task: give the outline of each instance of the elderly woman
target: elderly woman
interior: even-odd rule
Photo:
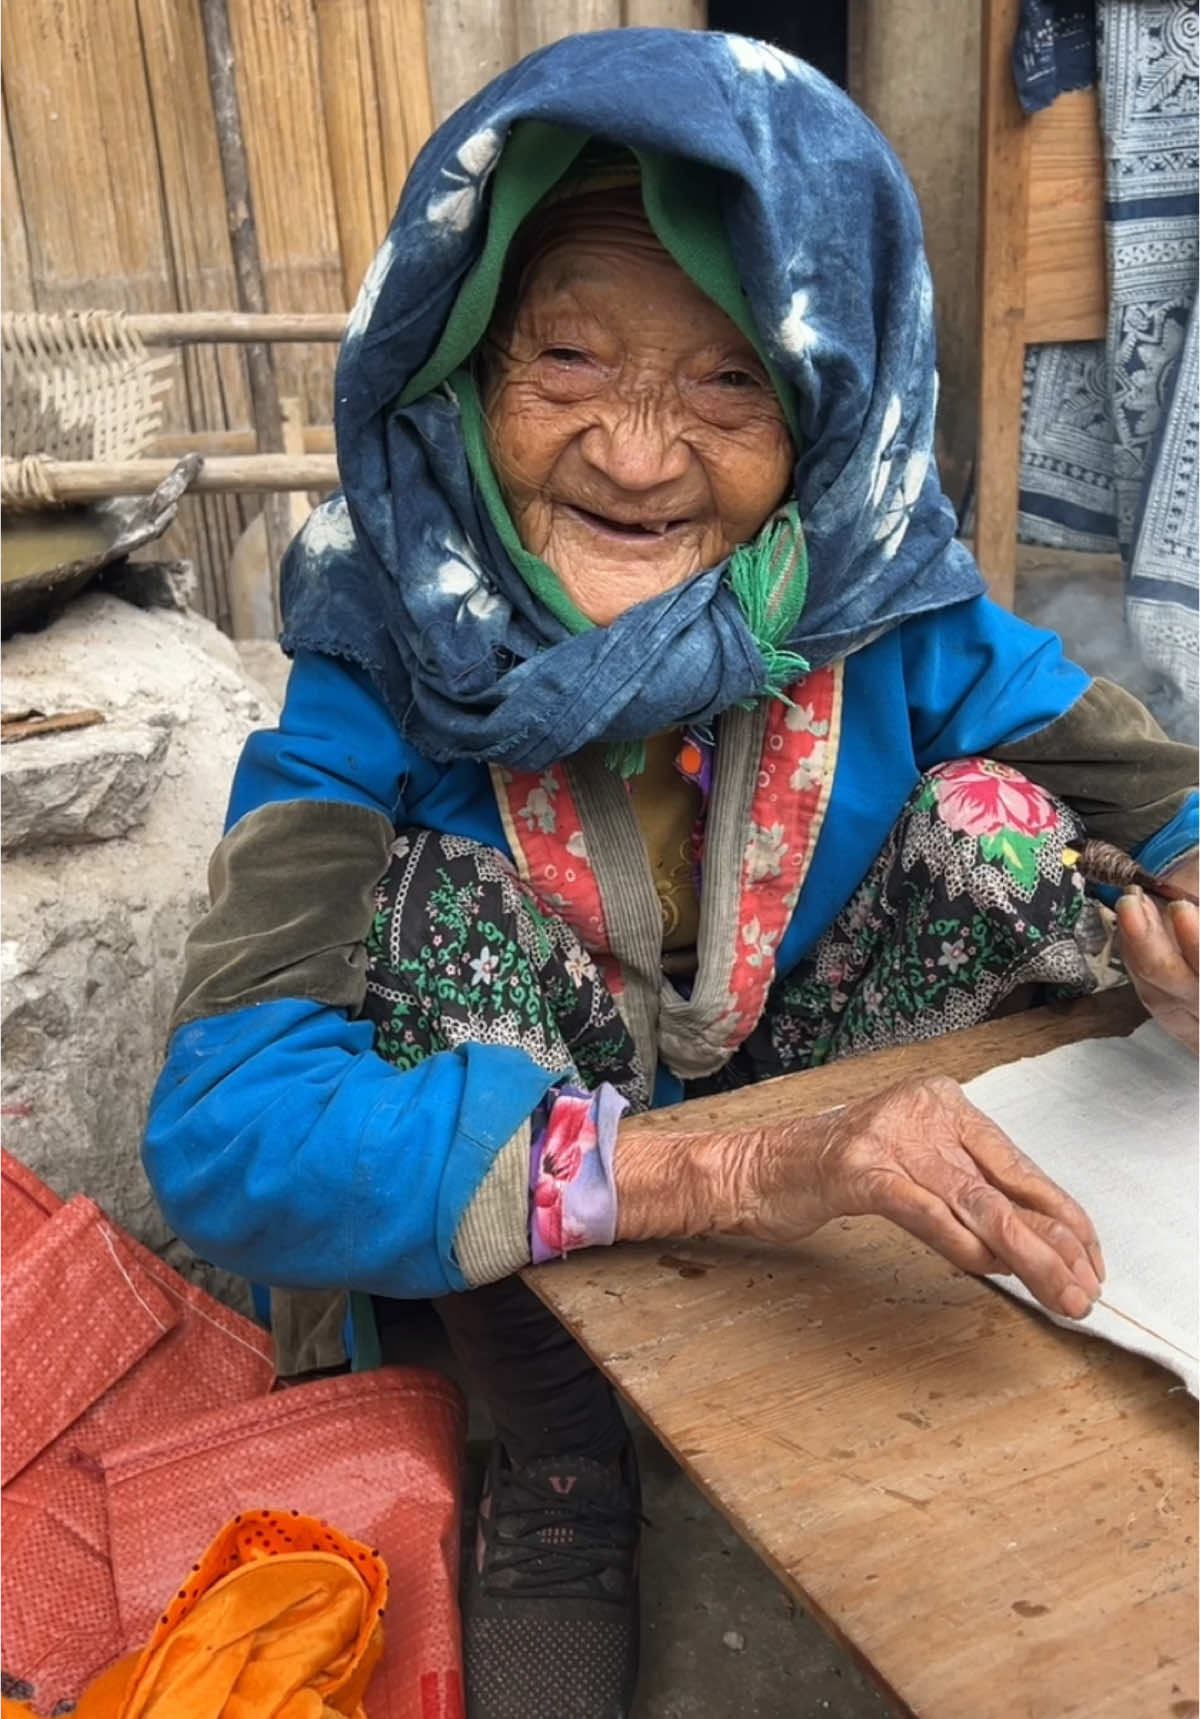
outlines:
[[[146,1163],[168,1219],[206,1257],[270,1286],[286,1367],[341,1362],[344,1315],[301,1332],[296,1289],[432,1298],[497,1427],[465,1613],[469,1701],[477,1719],[627,1713],[636,1659],[637,1478],[611,1390],[513,1274],[575,1248],[715,1231],[793,1245],[838,1214],[883,1213],[969,1272],[1014,1271],[1049,1308],[1082,1317],[1099,1291],[1103,1261],[1089,1219],[936,1071],[835,1113],[736,1133],[656,1127],[631,1114],[687,1095],[982,1021],[1032,982],[1079,994],[1103,981],[1101,917],[1061,852],[1083,829],[1123,844],[1154,870],[1196,870],[1195,753],[1164,738],[1134,699],[1064,660],[1058,642],[988,603],[930,459],[935,395],[930,289],[912,192],[880,136],[833,86],[775,50],[735,37],[627,31],[565,40],[506,74],[441,128],[421,157],[353,315],[338,369],[336,418],[343,490],[311,516],[284,568],[285,645],[295,658],[279,728],[249,739],[211,876],[212,908],[196,931],[146,1139]],[[1168,1030],[1195,1039],[1196,912],[1128,895],[1117,908],[1124,965]]]

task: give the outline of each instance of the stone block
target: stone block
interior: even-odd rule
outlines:
[[[167,728],[146,723],[131,726],[103,724],[75,731],[34,737],[4,747],[0,754],[0,842],[4,850],[67,843],[108,840],[131,833],[143,822],[152,796],[159,782],[170,738]]]

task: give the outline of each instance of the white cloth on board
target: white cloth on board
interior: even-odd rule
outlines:
[[[1197,1058],[1150,1021],[1129,1036],[1080,1041],[992,1070],[963,1087],[970,1100],[999,1124],[1028,1156],[1084,1206],[1096,1226],[1108,1271],[1100,1302],[1082,1323],[1046,1314],[1065,1328],[1081,1329],[1157,1361],[1183,1378],[1191,1395],[1200,1396],[1200,1232]],[[990,1280],[1032,1306],[1038,1303],[1014,1277],[995,1277]]]

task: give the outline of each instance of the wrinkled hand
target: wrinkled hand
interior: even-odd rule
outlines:
[[[1142,1002],[1167,1033],[1196,1051],[1198,1047],[1197,975],[1200,970],[1200,912],[1188,903],[1160,904],[1138,890],[1127,891],[1117,903],[1119,953]],[[1172,881],[1197,894],[1197,861],[1194,857],[1164,874]]]
[[[823,1116],[797,1121],[793,1139],[772,1130],[754,1155],[747,1215],[738,1228],[762,1239],[785,1244],[800,1240],[834,1217],[872,1214],[888,1218],[968,1273],[1014,1273],[1046,1308],[1073,1318],[1084,1317],[1099,1294],[1105,1267],[1093,1226],[1083,1209],[1018,1150],[1007,1135],[969,1102],[956,1082],[944,1076],[908,1081]]]

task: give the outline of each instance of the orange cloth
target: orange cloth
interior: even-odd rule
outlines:
[[[383,1647],[382,1615],[387,1601],[388,1575],[381,1556],[323,1522],[294,1512],[264,1509],[241,1514],[222,1530],[170,1600],[146,1648],[114,1664],[83,1692],[74,1719],[356,1719],[365,1719],[361,1701]],[[9,1703],[5,1712],[25,1712],[23,1704]]]

